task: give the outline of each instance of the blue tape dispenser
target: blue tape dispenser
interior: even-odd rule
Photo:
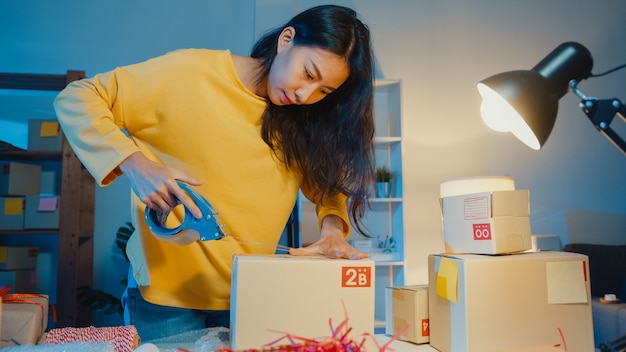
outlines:
[[[217,240],[222,238],[230,234],[225,223],[222,222],[217,211],[204,197],[193,190],[189,186],[179,181],[178,184],[194,201],[202,212],[202,218],[198,219],[185,207],[185,213],[182,222],[179,226],[172,228],[166,226],[167,219],[171,211],[159,211],[146,207],[144,214],[145,221],[150,229],[157,238],[164,241],[171,242],[181,245],[187,245],[199,239],[202,241]]]

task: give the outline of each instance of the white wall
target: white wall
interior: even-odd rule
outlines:
[[[450,1],[422,0],[396,1],[390,2],[355,1],[357,10],[366,18],[373,32],[378,63],[385,77],[402,79],[405,153],[406,236],[413,239],[407,249],[410,276],[408,280],[417,283],[426,283],[426,255],[441,249],[440,213],[437,202],[440,181],[448,178],[487,175],[508,175],[514,177],[518,189],[529,189],[531,194],[531,227],[534,234],[558,234],[564,243],[568,242],[565,214],[568,210],[587,210],[626,214],[626,158],[596,131],[578,107],[576,98],[572,93],[562,99],[556,125],[545,147],[538,152],[529,149],[509,134],[502,135],[488,129],[479,118],[480,99],[475,87],[476,82],[497,73],[517,69],[530,69],[562,41],[578,41],[588,47],[595,59],[594,74],[626,62],[626,47],[620,44],[626,42],[626,3],[618,0],[592,2],[563,0],[499,1],[492,0]],[[616,96],[626,100],[623,82],[626,77],[626,69],[609,76],[581,83],[579,87],[589,95],[607,98]],[[621,234],[626,244],[626,229],[621,229]]]
[[[551,0],[506,1],[490,0],[394,0],[388,1],[348,0],[328,2],[352,6],[365,18],[373,34],[379,77],[402,79],[405,156],[405,207],[409,283],[426,283],[426,255],[442,250],[440,214],[437,201],[440,181],[450,178],[483,175],[508,175],[514,177],[518,188],[531,190],[531,228],[535,234],[557,233],[565,243],[569,241],[565,217],[568,210],[626,214],[626,158],[595,130],[577,106],[578,100],[572,93],[562,99],[556,126],[545,147],[539,153],[528,149],[513,137],[490,131],[482,123],[478,113],[480,100],[474,84],[495,73],[517,69],[530,69],[562,41],[576,40],[589,48],[595,59],[594,74],[626,62],[626,4],[621,0]],[[239,54],[247,53],[256,36],[305,8],[323,2],[310,0],[167,1],[147,0],[98,2],[11,0],[0,3],[0,71],[61,73],[69,68],[85,69],[89,75],[182,47],[228,48]],[[95,280],[98,288],[120,286],[109,274],[108,258],[115,231],[127,218],[111,211],[126,201],[127,184],[113,188],[98,191]],[[626,101],[625,85],[626,69],[605,77],[590,80],[579,85],[586,94],[602,98],[617,97]]]

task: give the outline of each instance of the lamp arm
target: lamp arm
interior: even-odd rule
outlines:
[[[572,80],[569,85],[570,90],[575,94],[581,98],[580,107],[596,128],[600,132],[619,149],[626,155],[626,141],[621,137],[611,128],[611,124],[615,116],[620,117],[625,124],[626,122],[626,108],[620,100],[616,98],[610,99],[598,99],[584,95],[577,87],[577,82]]]

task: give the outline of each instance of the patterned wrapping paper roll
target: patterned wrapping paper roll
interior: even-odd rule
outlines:
[[[110,342],[114,344],[116,352],[131,352],[140,345],[140,340],[138,333],[135,327],[131,325],[129,326],[105,327],[95,327],[75,328],[71,327],[52,329],[46,335],[45,343],[52,344],[75,342]]]

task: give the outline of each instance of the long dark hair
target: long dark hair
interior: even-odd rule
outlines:
[[[324,49],[345,58],[349,66],[349,77],[337,90],[315,104],[279,106],[269,103],[263,117],[262,138],[286,164],[290,168],[297,168],[302,176],[304,185],[320,191],[313,201],[318,202],[329,196],[343,194],[348,197],[348,212],[351,221],[359,232],[366,235],[361,220],[366,209],[374,170],[373,138],[374,134],[373,105],[373,62],[369,28],[358,19],[355,11],[349,8],[333,5],[325,5],[309,9],[297,15],[283,26],[268,33],[257,41],[250,56],[260,59],[263,67],[258,77],[259,82],[263,81],[268,75],[277,51],[278,38],[283,29],[290,26],[296,29],[292,45],[306,46]]]

